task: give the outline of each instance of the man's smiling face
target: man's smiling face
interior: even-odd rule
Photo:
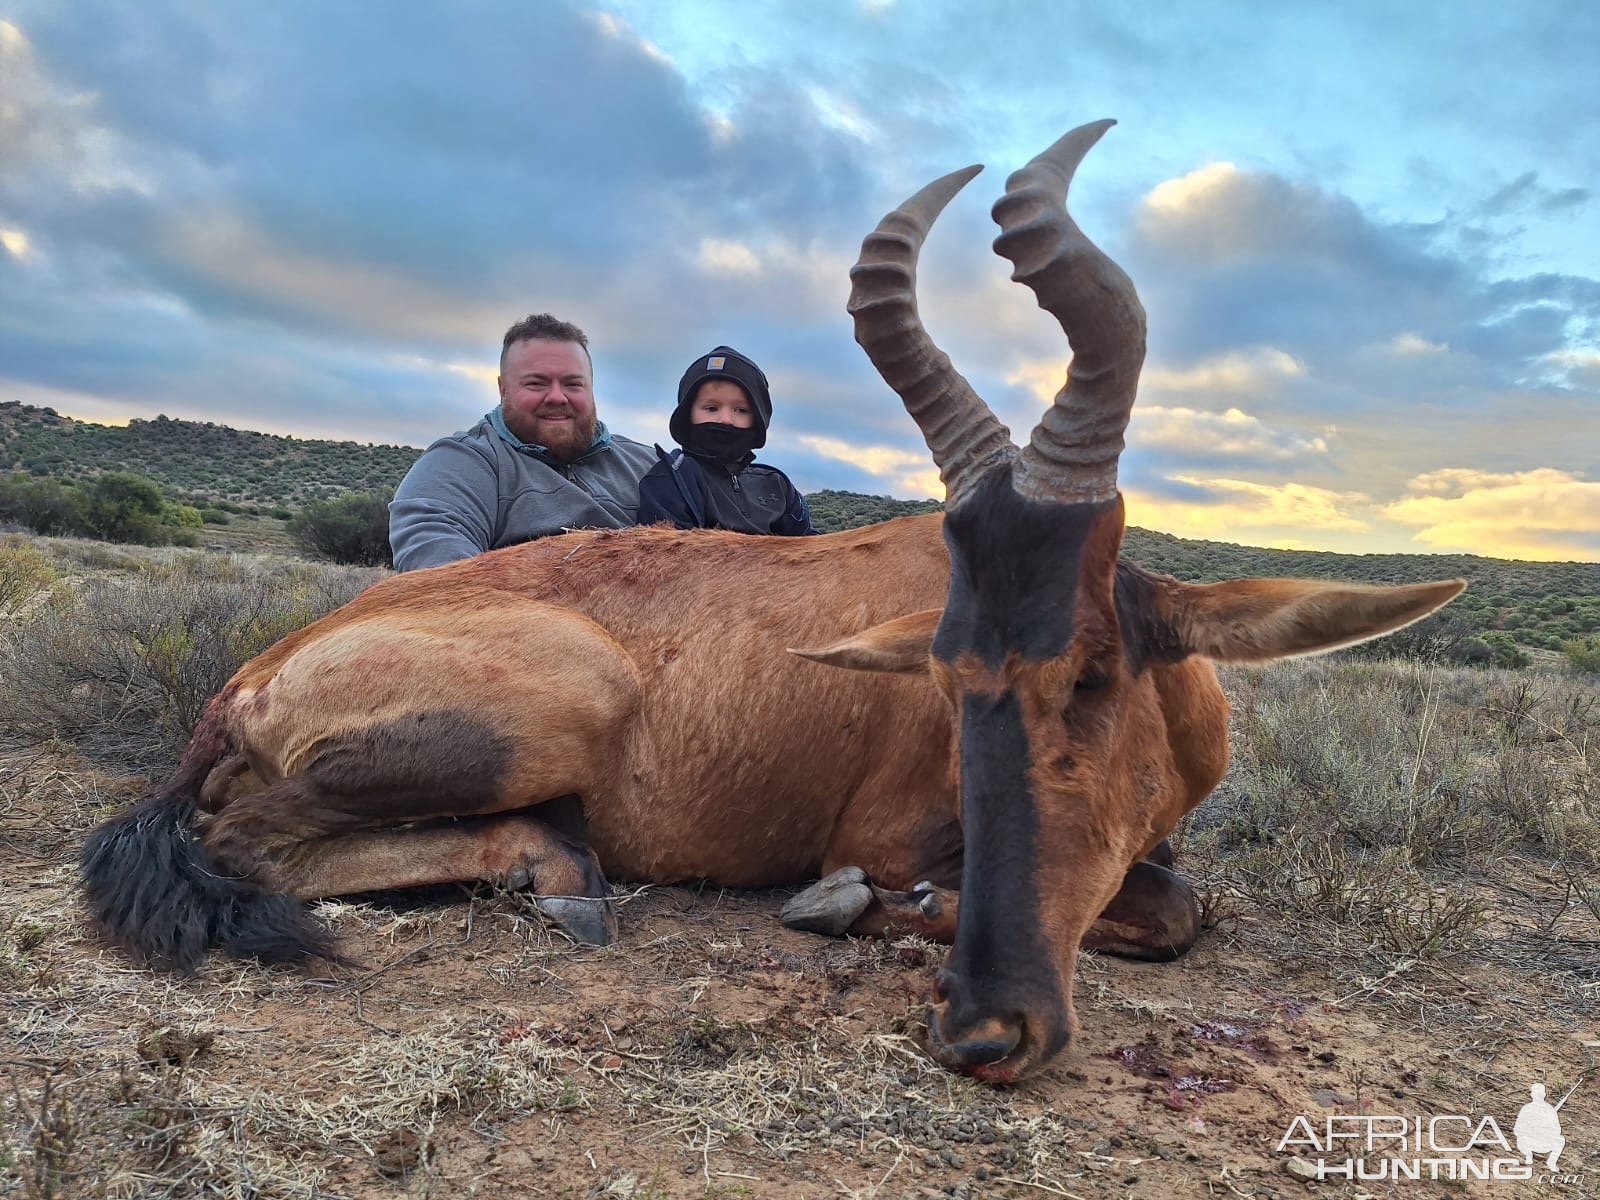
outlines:
[[[592,366],[586,349],[572,341],[526,340],[515,343],[505,351],[498,383],[506,427],[522,441],[543,446],[560,462],[572,462],[588,450],[598,432],[592,385]]]

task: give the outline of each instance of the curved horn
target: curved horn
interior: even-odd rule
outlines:
[[[1084,236],[1066,210],[1066,194],[1078,164],[1114,121],[1106,120],[1075,128],[1008,179],[1006,194],[994,205],[993,218],[1002,228],[993,248],[1013,263],[1012,279],[1031,287],[1041,308],[1057,317],[1074,351],[1066,382],[1023,450],[1015,477],[1016,490],[1025,495],[1075,502],[1108,501],[1117,493],[1117,466],[1145,352],[1145,314],[1129,276]]]
[[[919,251],[932,223],[954,195],[983,168],[972,166],[937,179],[883,218],[873,233],[864,240],[860,257],[850,272],[852,288],[848,309],[855,321],[855,336],[882,377],[899,396],[923,434],[947,489],[947,504],[952,504],[995,462],[1017,454],[1009,432],[925,332],[916,307],[915,272]]]

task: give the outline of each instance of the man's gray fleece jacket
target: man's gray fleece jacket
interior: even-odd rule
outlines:
[[[635,524],[640,477],[653,465],[656,456],[649,447],[603,431],[588,453],[569,464],[557,464],[535,447],[507,440],[493,427],[490,414],[471,429],[437,441],[419,457],[400,484],[390,505],[390,542],[396,569],[406,571],[436,566],[572,528],[620,528]]]

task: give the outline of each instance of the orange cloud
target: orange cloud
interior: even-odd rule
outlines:
[[[1408,485],[1408,495],[1381,508],[1384,518],[1415,529],[1414,539],[1436,550],[1540,560],[1594,560],[1598,554],[1593,539],[1600,526],[1600,481],[1585,480],[1565,471],[1545,467],[1513,473],[1496,473],[1452,467],[1415,477]]]
[[[1214,498],[1205,502],[1179,500],[1133,488],[1125,490],[1129,523],[1182,536],[1286,548],[1308,548],[1315,543],[1315,533],[1368,533],[1373,527],[1366,514],[1372,501],[1364,494],[1340,492],[1294,483],[1272,485],[1225,478],[1211,479],[1177,476],[1173,480],[1208,492]]]

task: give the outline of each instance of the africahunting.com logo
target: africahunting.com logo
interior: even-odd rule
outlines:
[[[1360,1180],[1462,1180],[1576,1182],[1579,1176],[1556,1174],[1565,1146],[1559,1113],[1579,1084],[1575,1084],[1554,1105],[1547,1101],[1545,1085],[1536,1082],[1514,1119],[1509,1140],[1493,1115],[1337,1114],[1317,1118],[1296,1116],[1277,1145],[1277,1151],[1296,1155],[1312,1171],[1308,1178]]]

